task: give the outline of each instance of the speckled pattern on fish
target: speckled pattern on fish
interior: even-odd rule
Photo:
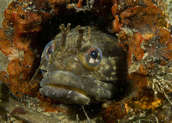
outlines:
[[[41,64],[40,68],[43,74],[43,78],[40,84],[41,88],[40,89],[41,94],[47,96],[56,100],[59,100],[65,103],[84,104],[88,104],[91,102],[98,102],[107,100],[113,98],[114,92],[115,94],[116,89],[113,84],[117,81],[116,72],[116,63],[118,58],[114,53],[120,50],[117,47],[117,40],[113,37],[107,34],[97,30],[95,27],[88,27],[90,26],[82,27],[78,26],[70,31],[70,24],[65,29],[65,25],[60,25],[61,33],[56,35],[55,39],[47,44],[42,54]]]

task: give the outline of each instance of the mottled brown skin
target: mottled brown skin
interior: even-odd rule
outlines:
[[[60,28],[62,32],[56,36],[54,40],[49,43],[45,48],[42,55],[41,64],[40,68],[43,72],[43,78],[40,83],[41,88],[40,89],[41,94],[54,99],[61,101],[65,103],[78,104],[88,104],[91,102],[100,102],[105,101],[112,98],[117,89],[115,88],[114,84],[117,80],[116,73],[116,63],[118,58],[115,54],[119,49],[117,46],[117,42],[115,38],[107,34],[97,30],[95,27],[76,27],[70,31],[69,24],[66,29],[63,24]]]

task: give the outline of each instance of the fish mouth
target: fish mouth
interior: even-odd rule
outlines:
[[[113,93],[115,89],[114,85],[111,83],[107,83],[97,80],[91,78],[81,77],[78,76],[70,72],[64,71],[52,71],[54,72],[50,72],[45,76],[44,76],[40,83],[41,88],[40,89],[40,93],[46,96],[57,100],[61,100],[63,102],[78,104],[88,104],[90,103],[92,99],[99,102],[107,100],[112,98],[113,97]]]
[[[49,84],[49,85],[44,86],[39,90],[41,94],[51,98],[60,102],[68,104],[75,104],[88,105],[90,102],[90,98],[86,95],[80,91],[75,90],[71,88],[71,89],[65,87],[59,86],[54,84],[54,85]]]

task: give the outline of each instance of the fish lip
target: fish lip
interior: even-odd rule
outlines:
[[[82,79],[82,78],[77,75],[74,74],[68,71],[64,71],[56,70],[58,71],[54,71],[47,73],[47,75],[43,77],[43,78],[40,83],[41,88],[48,85],[55,85],[63,87],[61,88],[67,87],[67,89],[69,89],[73,91],[78,91],[80,94],[80,92],[88,97],[94,98],[99,101],[102,101],[113,98],[113,96],[112,92],[113,92],[115,88],[114,88],[113,84],[109,83],[106,83],[99,80],[95,80],[91,78]]]
[[[62,88],[57,88],[53,86],[49,85],[45,86],[39,89],[39,92],[43,95],[51,98],[55,100],[59,100],[57,101],[67,104],[75,104],[86,105],[90,104],[90,100],[91,100],[88,96],[73,90],[66,89]]]
[[[49,80],[51,80],[51,76],[52,78],[51,73],[56,73],[54,72],[58,73],[62,73],[67,74],[70,76],[73,76],[71,77],[75,79],[75,81],[78,81],[78,77],[79,78],[81,77],[77,75],[72,73],[72,72],[67,71],[57,70],[58,71],[53,71],[48,73],[48,74],[45,75],[47,76],[43,76],[45,77],[41,80],[40,85],[42,88],[44,85],[53,84],[59,86],[67,86],[65,87],[69,86],[64,84],[65,83],[57,83],[53,81],[54,82],[50,81],[45,82],[47,81],[43,79],[45,78]],[[98,80],[96,81],[101,81],[103,83],[113,83],[118,80],[116,79],[112,80]],[[87,77],[93,81],[97,79],[94,78],[91,78]]]
[[[57,101],[67,104],[74,104],[85,105],[89,105],[91,101],[91,100],[84,91],[74,87],[65,86],[65,85],[61,83],[62,84],[53,83],[50,82],[44,83],[44,80],[46,79],[42,78],[44,79],[40,82],[40,87],[39,92],[43,95],[51,98],[55,100],[59,100]],[[49,76],[51,79],[51,71],[48,76],[46,74],[44,77],[49,79]],[[60,72],[64,73],[64,71],[57,71],[55,72]]]

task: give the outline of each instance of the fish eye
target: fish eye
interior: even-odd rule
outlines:
[[[93,47],[94,48],[90,48],[87,52],[86,57],[86,61],[88,65],[95,66],[99,64],[100,64],[102,57],[102,52],[99,48]]]
[[[91,51],[90,56],[95,59],[98,57],[98,52],[96,50],[92,50],[94,51]]]
[[[53,53],[54,49],[54,45],[52,41],[48,43],[45,47],[43,51],[42,57],[43,57],[47,58],[45,59],[48,60],[51,53]]]

